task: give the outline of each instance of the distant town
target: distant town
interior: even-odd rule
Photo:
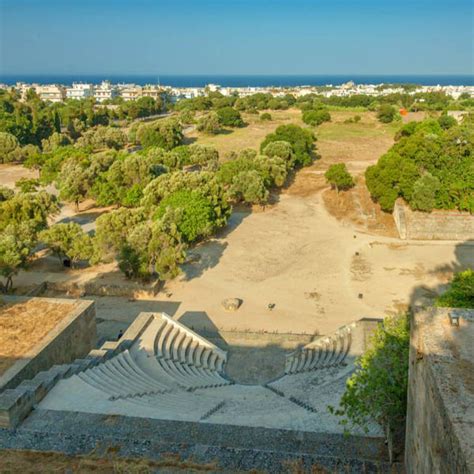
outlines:
[[[245,97],[258,93],[271,94],[276,97],[292,94],[296,97],[300,97],[310,94],[318,94],[326,97],[337,96],[341,97],[355,95],[379,96],[400,93],[414,94],[432,92],[443,92],[456,100],[464,93],[474,97],[474,86],[454,85],[440,85],[430,86],[410,84],[356,84],[351,81],[341,85],[311,86],[304,85],[295,87],[222,87],[216,84],[209,84],[204,87],[189,87],[181,88],[154,84],[146,85],[128,84],[122,83],[114,84],[106,80],[97,85],[89,83],[75,82],[69,85],[59,84],[43,84],[18,82],[13,86],[5,84],[0,84],[0,89],[14,89],[20,93],[22,98],[26,98],[27,92],[32,88],[43,101],[62,102],[69,99],[78,100],[92,98],[99,103],[121,98],[125,101],[132,101],[142,97],[149,97],[156,98],[166,96],[172,103],[183,98],[193,98],[205,95],[209,92],[219,92],[225,96],[233,96]]]

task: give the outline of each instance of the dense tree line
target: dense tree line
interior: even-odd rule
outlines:
[[[411,122],[403,126],[396,136],[397,141],[387,153],[380,158],[377,164],[369,167],[365,173],[367,186],[373,198],[380,203],[383,210],[392,211],[396,198],[401,197],[415,210],[428,211],[435,209],[456,209],[474,213],[474,135],[471,116],[466,117],[461,125],[442,117],[438,119],[429,119],[422,122]]]
[[[163,111],[163,103],[161,99],[155,99],[148,97],[143,97],[135,101],[126,102],[122,101],[112,106],[95,104],[93,99],[77,100],[67,100],[63,103],[48,103],[41,100],[32,89],[27,93],[25,101],[20,101],[19,94],[13,91],[0,90],[0,162],[20,162],[28,159],[42,151],[50,152],[61,146],[75,144],[80,147],[87,146],[91,144],[95,147],[122,148],[128,141],[120,129],[112,127],[115,120],[124,119],[133,120],[137,118],[150,116]]]

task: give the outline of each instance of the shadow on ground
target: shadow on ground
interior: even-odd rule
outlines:
[[[314,339],[310,335],[295,335],[254,332],[220,331],[204,311],[187,311],[181,315],[178,321],[227,352],[228,356],[226,367],[226,374],[237,383],[246,384],[263,384],[275,379],[284,375],[286,355]]]

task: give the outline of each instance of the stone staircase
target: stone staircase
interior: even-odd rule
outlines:
[[[288,355],[286,361],[285,374],[294,374],[333,367],[338,367],[346,365],[346,359],[351,349],[352,338],[352,334],[355,324],[343,327],[330,336],[321,338],[306,345],[302,348]]]

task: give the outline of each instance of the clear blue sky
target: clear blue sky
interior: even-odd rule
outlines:
[[[473,0],[128,0],[0,0],[0,74],[57,73],[76,74],[381,74],[473,74]]]

